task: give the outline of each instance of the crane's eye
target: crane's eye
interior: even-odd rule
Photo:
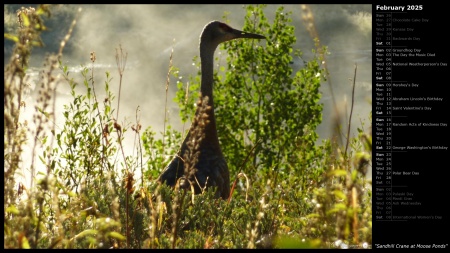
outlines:
[[[221,29],[222,29],[226,32],[229,32],[233,29],[231,27],[223,23],[222,23],[219,25]]]

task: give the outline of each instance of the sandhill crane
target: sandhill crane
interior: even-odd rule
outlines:
[[[192,184],[196,194],[200,193],[203,189],[210,187],[217,187],[215,194],[216,198],[220,197],[224,199],[228,199],[230,192],[230,183],[228,166],[222,152],[219,142],[216,127],[216,123],[214,115],[213,90],[213,69],[214,53],[217,47],[220,43],[239,38],[266,39],[261,35],[240,31],[233,28],[224,23],[217,21],[212,21],[205,26],[200,36],[201,85],[201,96],[199,104],[207,102],[208,108],[201,111],[202,106],[198,106],[196,112],[196,118],[200,114],[206,114],[208,122],[203,126],[193,123],[177,154],[171,161],[158,178],[158,181],[174,187],[180,177],[180,188],[189,188]],[[184,161],[186,152],[193,152],[188,150],[189,142],[196,139],[191,137],[201,134],[202,138],[197,139],[198,157],[193,161],[186,161],[195,169],[188,172]]]

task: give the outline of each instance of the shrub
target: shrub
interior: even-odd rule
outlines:
[[[269,23],[264,13],[264,6],[248,6],[243,30],[266,35],[268,41],[236,40],[222,45],[220,49],[227,52],[226,66],[219,66],[215,73],[215,107],[221,145],[230,169],[233,191],[229,201],[214,198],[213,190],[198,195],[154,183],[156,178],[178,149],[184,134],[166,125],[161,139],[150,127],[142,131],[138,120],[131,126],[119,123],[120,90],[127,54],[119,46],[116,56],[120,80],[117,100],[110,88],[111,78],[108,72],[103,86],[106,97],[100,100],[95,89],[95,65],[82,67],[80,85],[60,62],[63,47],[70,37],[74,21],[57,55],[49,55],[41,73],[39,98],[34,119],[36,130],[31,131],[20,117],[21,97],[26,86],[28,59],[34,46],[40,46],[40,34],[46,29],[41,15],[50,14],[51,6],[43,5],[36,9],[19,9],[20,26],[17,35],[5,34],[15,45],[13,57],[5,69],[4,148],[5,171],[4,180],[4,248],[329,248],[371,244],[371,192],[366,177],[371,162],[371,133],[366,133],[362,125],[356,138],[347,137],[346,148],[342,147],[328,139],[317,145],[318,135],[316,129],[322,118],[319,87],[325,80],[326,67],[322,63],[327,52],[326,47],[313,49],[312,59],[304,59],[300,50],[294,50],[295,36],[289,13],[285,13],[283,7],[277,9],[273,22]],[[33,157],[37,146],[43,145],[44,149],[38,160],[46,170],[40,171],[29,188],[15,181],[15,175],[20,172],[22,148],[27,142],[27,131],[33,138]],[[198,98],[199,80],[197,76],[190,78],[190,86],[179,81],[176,99],[180,106],[182,120],[193,119],[194,103]],[[57,129],[50,123],[54,118],[54,100],[57,81],[67,83],[71,89],[72,100],[64,106],[64,125]],[[124,156],[123,134],[131,129],[139,141],[134,155]],[[293,70],[291,61],[302,60],[304,68]],[[177,76],[177,70],[170,62],[168,76]],[[31,170],[33,176],[39,163],[33,160]],[[90,61],[95,62],[97,56],[92,52]],[[56,73],[62,74],[63,79],[56,79]]]

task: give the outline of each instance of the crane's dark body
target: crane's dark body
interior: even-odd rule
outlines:
[[[225,159],[221,151],[220,146],[211,144],[204,140],[200,144],[198,161],[194,166],[196,169],[195,178],[189,177],[186,179],[193,184],[194,188],[196,194],[200,193],[205,186],[205,184],[209,187],[217,187],[216,197],[228,198],[230,190],[230,184],[228,167]],[[185,175],[185,167],[182,159],[187,148],[186,141],[189,140],[189,133],[184,142],[180,150],[161,175],[159,180],[171,186],[174,186],[179,178]],[[189,183],[186,181],[181,181],[181,188],[189,188]]]
[[[266,37],[256,34],[246,33],[232,28],[225,24],[217,21],[212,21],[206,25],[200,37],[201,83],[201,99],[208,97],[207,105],[212,108],[207,111],[209,123],[200,129],[203,137],[198,146],[199,155],[197,161],[193,166],[196,170],[194,175],[187,173],[182,158],[185,159],[185,154],[188,148],[188,142],[193,135],[197,135],[196,126],[192,125],[177,154],[172,160],[159,177],[158,181],[174,186],[179,178],[184,176],[190,184],[193,184],[196,194],[200,193],[204,187],[217,187],[216,196],[225,199],[229,198],[230,190],[230,183],[228,166],[224,157],[219,143],[216,126],[216,121],[214,115],[213,86],[213,68],[214,52],[218,45],[223,42],[238,38],[250,38],[263,39]],[[190,188],[185,179],[182,188]],[[200,111],[199,106],[195,114],[198,115]]]

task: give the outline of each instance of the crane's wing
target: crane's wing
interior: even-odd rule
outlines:
[[[177,180],[182,176],[183,176],[184,166],[183,162],[179,157],[177,154],[172,160],[169,164],[164,170],[159,177],[158,180],[159,181],[173,187],[174,186],[175,186]]]
[[[195,173],[187,173],[189,181],[193,183],[194,189],[196,194],[200,193],[204,187],[217,187],[216,197],[222,197],[223,199],[227,199],[230,193],[229,170],[225,159],[221,151],[217,147],[213,147],[206,145],[200,149],[196,164],[193,165],[196,171]],[[181,152],[182,154],[183,148],[172,160],[159,177],[158,180],[159,181],[173,187],[179,178],[185,175],[185,165],[183,161],[180,157]],[[189,186],[184,184],[183,188]]]
[[[208,149],[201,149],[200,156],[198,162],[196,166],[197,171],[195,172],[196,181],[190,180],[191,181],[199,183],[201,188],[205,188],[205,183],[207,187],[217,187],[216,197],[221,197],[226,200],[229,196],[230,191],[229,172],[227,164],[225,159],[220,151]]]

